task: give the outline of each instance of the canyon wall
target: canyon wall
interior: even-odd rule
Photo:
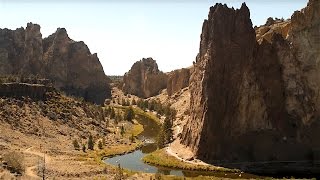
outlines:
[[[159,94],[161,90],[166,88],[167,82],[167,75],[159,70],[156,61],[151,58],[143,58],[143,59],[134,63],[129,71],[130,72],[125,73],[124,77],[123,78],[123,89],[124,93],[132,94],[138,96],[142,98],[146,98]]]
[[[191,69],[189,68],[181,68],[183,69],[178,69],[173,71],[169,73],[168,74],[167,91],[168,95],[170,96],[176,92],[177,92],[184,88],[189,86],[189,82],[190,74]]]
[[[320,55],[320,0],[310,0],[306,8],[295,12],[290,20],[277,25],[273,24],[267,24],[263,27],[257,28],[257,35],[252,26],[249,10],[245,3],[238,9],[229,8],[225,5],[217,4],[211,8],[207,19],[203,24],[199,51],[190,80],[191,105],[190,109],[191,117],[182,132],[182,143],[188,146],[193,150],[197,157],[208,162],[230,164],[240,162],[291,161],[313,162],[319,159],[320,139],[320,99],[319,95],[320,89],[319,67]],[[262,33],[261,28],[270,29]],[[264,34],[269,31],[268,35]]]
[[[19,28],[15,30],[4,29],[0,29],[0,75],[4,76],[12,74],[22,76],[37,75],[52,80],[54,87],[65,92],[70,95],[83,97],[85,100],[97,103],[102,104],[106,98],[110,97],[111,93],[109,85],[109,80],[104,72],[101,64],[96,54],[91,54],[85,43],[81,41],[79,42],[73,40],[69,38],[65,28],[58,28],[56,32],[48,37],[43,39],[40,30],[40,26],[36,24],[28,23],[26,29],[22,28]]]

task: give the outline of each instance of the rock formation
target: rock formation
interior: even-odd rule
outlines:
[[[270,44],[271,43],[272,37],[275,34],[281,34],[284,39],[286,39],[288,36],[289,30],[291,27],[291,20],[286,20],[286,21],[277,19],[275,20],[271,19],[273,18],[269,18],[266,24],[261,26],[257,28],[255,28],[256,32],[256,37],[258,42],[261,43],[263,39],[267,40]]]
[[[319,172],[319,168],[315,171],[312,162],[319,159],[320,139],[320,100],[319,96],[320,88],[319,68],[320,54],[320,0],[310,0],[307,7],[300,11],[295,12],[292,17],[289,28],[286,32],[286,37],[278,32],[273,33],[271,38],[261,38],[261,43],[257,43],[255,31],[252,26],[249,10],[246,5],[242,4],[241,8],[236,10],[228,8],[226,5],[218,4],[210,8],[208,19],[203,22],[199,53],[190,80],[190,109],[191,117],[185,126],[182,135],[182,142],[192,148],[198,158],[213,163],[221,163],[225,165],[229,163],[246,162],[294,161],[310,163],[295,171],[305,171],[307,167],[311,167],[310,172]],[[243,168],[250,164],[241,163],[237,164]],[[268,164],[264,164],[263,172],[267,171]],[[289,171],[293,169],[280,168],[278,170]]]
[[[124,75],[123,80],[124,84],[123,85],[123,91],[126,93],[136,95],[142,98],[146,98],[159,94],[160,90],[165,89],[167,84],[167,75],[160,71],[159,70],[156,61],[151,58],[143,58],[143,59],[134,63],[130,70]]]
[[[36,100],[45,100],[46,98],[46,93],[49,92],[55,92],[55,89],[52,87],[47,86],[40,84],[17,83],[16,83],[4,83],[0,84],[0,96],[3,97],[17,97],[15,98],[29,97]]]
[[[167,92],[169,96],[170,96],[176,92],[177,92],[182,89],[189,86],[190,70],[191,72],[191,70],[187,68],[183,68],[181,69],[175,70],[169,73],[168,77],[167,88]]]
[[[104,73],[103,69],[96,54],[91,54],[87,46],[82,41],[78,42],[74,41],[68,37],[67,31],[63,28],[58,28],[56,32],[43,40],[40,31],[40,26],[36,24],[28,23],[26,29],[22,28],[19,28],[15,30],[4,29],[0,29],[0,75],[4,76],[9,74],[29,76],[30,75],[38,75],[49,79],[53,81],[56,88],[66,92],[67,94],[71,95],[84,97],[86,100],[100,104],[104,102],[104,99],[111,96],[107,77]]]

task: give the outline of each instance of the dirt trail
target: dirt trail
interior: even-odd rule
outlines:
[[[172,156],[178,159],[183,162],[198,165],[208,165],[208,164],[198,159],[188,160],[186,159],[192,159],[193,155],[194,156],[192,152],[181,145],[179,140],[175,140],[175,141],[171,143],[168,147],[165,148],[165,150],[167,154]]]
[[[26,175],[33,179],[40,179],[40,178],[36,173],[35,171],[34,173],[34,169],[36,169],[38,165],[36,165],[32,166],[26,167],[25,174]],[[38,156],[43,157],[44,154],[40,152],[36,151],[34,151],[30,150],[34,147],[31,147],[29,148],[22,152],[24,152],[24,153]],[[50,156],[46,155],[45,156],[46,164],[48,163],[53,159]]]

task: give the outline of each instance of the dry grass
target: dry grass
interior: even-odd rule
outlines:
[[[160,149],[143,157],[143,161],[146,163],[147,163],[159,166],[175,168],[187,170],[206,171],[214,171],[233,172],[237,172],[237,170],[224,168],[222,167],[218,167],[210,165],[203,165],[187,163],[180,160],[172,156],[167,154],[164,149]]]

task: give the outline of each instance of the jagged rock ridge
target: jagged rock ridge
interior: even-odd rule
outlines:
[[[124,77],[123,78],[123,91],[126,93],[136,95],[143,98],[147,98],[156,95],[160,93],[160,90],[165,89],[167,84],[167,75],[159,70],[156,61],[151,58],[143,58],[143,59],[134,63],[129,71],[130,72],[125,73]]]
[[[320,0],[310,0],[306,8],[293,14],[289,27],[283,35],[273,31],[271,38],[258,37],[259,44],[256,39],[256,34],[252,26],[249,9],[244,3],[239,10],[230,9],[226,5],[218,4],[211,8],[207,19],[203,24],[199,53],[190,80],[191,105],[190,109],[191,117],[185,126],[182,135],[182,142],[192,148],[198,158],[214,163],[285,161],[313,162],[319,158],[320,139],[320,112],[319,105],[320,79],[318,75],[320,71],[317,63],[320,59]],[[304,167],[309,168],[310,172],[320,171],[309,163],[296,171],[305,171]],[[289,168],[279,168],[276,170],[293,170]],[[241,164],[242,169],[249,164]],[[262,169],[267,172],[267,167]]]
[[[108,84],[109,80],[105,74],[97,56],[97,54],[91,54],[87,46],[82,41],[78,42],[74,41],[68,37],[67,31],[63,28],[58,28],[56,32],[43,40],[40,30],[40,26],[36,24],[28,23],[26,29],[22,28],[19,28],[15,30],[4,29],[0,29],[0,76],[11,74],[28,76],[29,75],[38,75],[52,80],[55,87],[66,92],[67,94],[84,97],[85,99],[99,104],[103,103],[106,98],[111,96],[110,89]]]

